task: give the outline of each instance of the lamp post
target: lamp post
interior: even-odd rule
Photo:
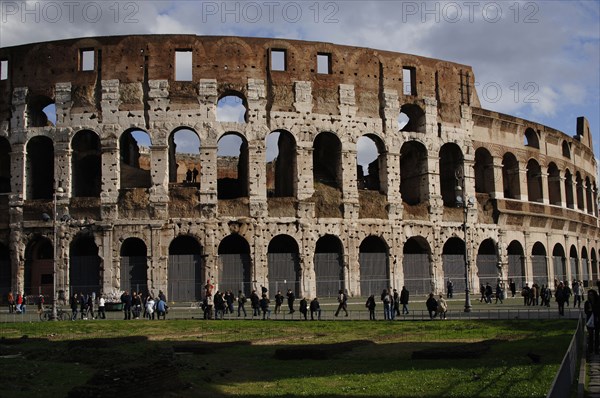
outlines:
[[[54,242],[54,248],[53,271],[53,284],[52,317],[53,321],[58,319],[57,308],[57,277],[58,243],[59,236],[58,231],[58,224],[57,220],[58,216],[57,207],[57,203],[58,195],[64,193],[62,187],[58,186],[55,190],[53,197],[53,220]]]
[[[471,196],[466,197],[465,186],[465,179],[462,165],[458,167],[455,173],[457,185],[455,189],[456,193],[456,203],[457,207],[461,207],[463,210],[463,222],[462,227],[464,235],[464,259],[465,295],[464,312],[470,312],[471,310],[469,275],[470,273],[470,265],[468,245],[467,222],[468,224],[468,212],[469,208],[474,206],[474,198]]]

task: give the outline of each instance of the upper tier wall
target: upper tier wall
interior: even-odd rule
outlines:
[[[401,105],[407,103],[418,103],[425,98],[437,100],[439,120],[448,123],[460,123],[460,103],[480,107],[477,92],[473,89],[474,77],[471,67],[450,62],[393,52],[323,43],[275,39],[181,35],[133,35],[75,39],[31,44],[0,49],[0,60],[7,61],[7,79],[0,81],[0,121],[9,121],[12,89],[16,87],[28,87],[30,95],[41,95],[54,98],[55,83],[71,82],[74,94],[74,108],[100,108],[98,101],[101,80],[117,79],[122,84],[152,80],[168,80],[171,104],[197,104],[197,82],[201,79],[217,79],[220,96],[232,90],[245,94],[248,79],[260,79],[267,83],[267,111],[294,111],[294,81],[312,81],[313,113],[328,114],[339,114],[339,84],[354,84],[358,116],[379,117],[385,101],[384,91],[396,91]],[[175,81],[175,51],[192,50],[192,82]],[[272,49],[286,50],[286,71],[272,71],[270,65],[270,53]],[[81,71],[81,50],[94,50],[94,68],[88,71]],[[403,68],[414,69],[412,95],[404,95]],[[317,73],[317,54],[330,55],[330,74]],[[143,107],[143,98],[133,98],[127,107],[135,111]]]

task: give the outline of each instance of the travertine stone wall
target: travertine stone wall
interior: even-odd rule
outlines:
[[[600,250],[597,211],[596,164],[587,120],[578,120],[576,132],[569,135],[534,122],[481,109],[474,85],[474,73],[469,66],[428,58],[371,49],[287,40],[183,35],[145,35],[89,38],[33,44],[0,49],[0,60],[8,60],[8,78],[0,82],[0,136],[10,144],[10,190],[1,218],[0,241],[10,248],[11,286],[18,291],[25,287],[26,248],[41,237],[58,240],[56,257],[59,288],[68,290],[70,244],[83,233],[91,235],[99,249],[102,291],[116,295],[120,290],[121,246],[125,239],[136,236],[147,245],[149,289],[168,291],[168,260],[170,243],[180,235],[192,236],[203,247],[203,279],[218,280],[222,267],[218,254],[220,241],[235,233],[249,242],[252,265],[251,285],[268,284],[268,245],[275,236],[288,235],[298,243],[300,260],[299,292],[314,297],[316,290],[314,255],[318,239],[329,234],[342,241],[345,287],[353,296],[361,293],[360,244],[371,235],[381,238],[387,247],[390,286],[401,287],[405,280],[403,265],[404,245],[411,237],[420,238],[429,254],[431,290],[442,291],[446,283],[443,268],[444,245],[452,238],[464,238],[462,209],[444,206],[440,152],[446,144],[456,145],[462,154],[465,194],[477,199],[466,211],[468,257],[471,265],[470,282],[478,287],[477,251],[487,238],[494,242],[498,259],[498,278],[508,280],[508,245],[517,241],[523,248],[527,281],[534,282],[531,258],[535,243],[542,243],[548,258],[548,279],[553,281],[552,250],[559,243],[569,258],[570,247],[575,247],[581,276],[582,252],[592,261]],[[169,135],[181,126],[196,131],[201,141],[199,187],[193,194],[198,207],[191,206],[187,216],[170,214]],[[91,206],[99,216],[94,220],[77,217],[72,192],[72,137],[81,130],[92,130],[100,138],[102,189],[97,205]],[[267,134],[277,130],[289,131],[295,141],[293,216],[279,217],[270,216],[265,159]],[[55,182],[65,190],[56,200],[58,214],[70,214],[78,221],[60,226],[56,237],[52,225],[28,215],[50,207],[52,200],[30,200],[31,181],[26,150],[28,141],[37,136],[49,137],[53,141]],[[217,151],[219,138],[232,131],[247,140],[248,194],[244,213],[228,214],[217,193]],[[314,141],[320,132],[333,132],[342,145],[339,171],[342,217],[315,218],[313,163]],[[145,130],[151,138],[150,157],[151,188],[137,192],[144,199],[136,210],[121,207],[119,137],[131,129]],[[361,217],[356,161],[358,139],[366,134],[380,140],[380,189],[387,218]],[[413,141],[426,147],[425,171],[414,189],[424,193],[421,205],[408,206],[402,201],[400,157],[402,145]],[[247,111],[245,123],[217,121],[217,101],[231,92],[243,98]],[[28,120],[35,111],[32,98],[46,98],[56,105],[56,124],[34,127]],[[519,162],[518,193],[514,199],[505,198],[503,155],[513,153]],[[541,165],[542,201],[529,203],[527,165],[531,158]],[[192,50],[192,81],[175,81],[175,50]],[[484,149],[491,155],[489,191],[478,190],[478,149]],[[399,131],[398,114],[412,104],[423,112],[415,131]],[[567,169],[573,177],[573,196],[577,198],[576,172],[583,177],[584,203],[567,204],[565,183]],[[557,205],[549,202],[549,164],[558,165],[561,197]],[[270,49],[286,50],[286,71],[270,70]],[[82,49],[94,49],[95,70],[79,71],[78,58]],[[316,74],[316,53],[329,53],[332,74]],[[415,93],[405,94],[402,68],[416,69]],[[524,145],[525,129],[533,129],[539,138],[539,149]],[[587,261],[589,281],[598,277],[597,262]],[[563,151],[565,142],[571,152],[567,158]]]

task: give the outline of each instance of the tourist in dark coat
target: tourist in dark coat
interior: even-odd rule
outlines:
[[[370,295],[367,300],[365,305],[367,309],[368,307],[369,313],[369,319],[372,320],[376,320],[375,315],[376,301],[374,297],[374,295]]]
[[[403,285],[403,287],[400,294],[400,302],[402,305],[402,314],[409,314],[408,306],[409,302],[409,292]]]
[[[305,320],[307,320],[308,306],[308,304],[306,298],[302,298],[300,301],[300,305],[299,308],[300,312],[303,316]]]
[[[436,317],[437,309],[438,304],[436,299],[434,297],[433,293],[430,293],[429,297],[426,302],[426,307],[429,313],[430,319],[432,319]]]
[[[121,301],[123,305],[124,316],[124,320],[129,320],[131,319],[131,315],[132,299],[127,290],[121,295]]]
[[[260,308],[259,301],[260,301],[259,297],[256,292],[256,290],[252,290],[250,297],[251,305],[251,306],[253,310],[253,316],[259,316],[260,314]]]
[[[593,348],[594,354],[600,354],[600,299],[598,293],[594,290],[588,290],[588,298],[584,305],[584,311],[586,315],[586,325],[588,332],[588,352],[591,353]]]
[[[314,320],[314,315],[316,312],[318,316],[318,320],[322,319],[321,318],[321,311],[320,304],[317,297],[315,297],[311,302],[310,304],[311,320]]]
[[[287,296],[288,305],[289,309],[289,314],[293,314],[295,312],[294,307],[295,296],[291,289],[288,289]]]

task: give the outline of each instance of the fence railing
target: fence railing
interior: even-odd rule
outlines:
[[[577,327],[566,354],[556,375],[551,388],[547,395],[547,398],[554,398],[567,397],[571,396],[571,389],[574,382],[578,364],[583,353],[584,341],[584,318],[580,315]]]

